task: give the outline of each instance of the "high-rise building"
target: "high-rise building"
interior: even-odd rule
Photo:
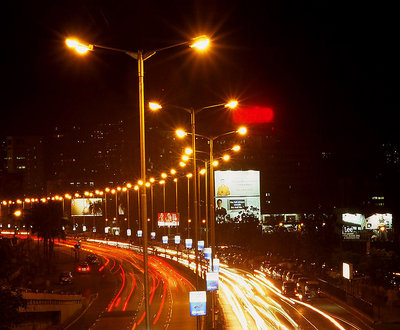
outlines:
[[[7,190],[8,195],[19,195],[40,194],[44,192],[44,145],[42,137],[34,136],[8,136],[5,141],[5,154],[2,186],[3,190]]]

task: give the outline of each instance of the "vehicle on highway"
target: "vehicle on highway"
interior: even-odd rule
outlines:
[[[297,283],[297,280],[301,277],[303,277],[303,275],[299,273],[293,273],[293,274],[289,276],[288,281],[292,281],[296,283]]]
[[[83,274],[88,273],[90,272],[90,268],[87,262],[83,262],[79,264],[77,268],[78,272],[78,273],[82,273]]]
[[[320,296],[321,291],[320,293],[319,282],[317,281],[310,280],[305,282],[303,286],[298,287],[297,290],[296,294],[299,298],[300,300],[304,301],[308,301]]]
[[[62,284],[71,284],[73,279],[72,273],[70,272],[62,272],[59,277],[59,283]]]
[[[91,254],[86,257],[86,261],[90,264],[94,264],[98,265],[100,262],[99,258],[95,254]]]
[[[299,277],[296,282],[297,291],[302,290],[304,290],[304,286],[307,281],[311,281],[311,278],[307,277]]]
[[[294,297],[296,294],[296,285],[294,282],[286,281],[282,283],[281,293],[286,296],[290,296]]]

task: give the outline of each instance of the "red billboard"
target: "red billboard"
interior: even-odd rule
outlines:
[[[169,212],[167,213],[158,213],[158,226],[160,227],[164,227],[164,226],[168,227],[172,227],[179,226],[179,213],[173,212]]]

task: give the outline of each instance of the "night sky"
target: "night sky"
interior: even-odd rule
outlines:
[[[145,63],[146,99],[157,99],[165,104],[196,107],[223,102],[229,97],[237,97],[242,105],[260,105],[272,107],[275,112],[275,124],[283,130],[329,144],[352,140],[360,142],[399,140],[396,116],[399,108],[399,98],[394,96],[398,88],[399,64],[397,47],[399,27],[395,9],[387,2],[333,1],[140,1],[97,1],[16,1],[2,9],[2,29],[2,134],[40,134],[56,123],[80,123],[136,119],[137,115],[137,63],[126,55],[97,51],[84,56],[78,56],[65,47],[65,37],[74,36],[86,41],[135,51],[139,49],[149,50],[184,41],[202,33],[212,36],[212,48],[205,54],[198,54],[185,47],[159,52]],[[170,109],[167,120],[172,121],[175,113]]]

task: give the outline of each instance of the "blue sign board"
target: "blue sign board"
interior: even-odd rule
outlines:
[[[220,273],[219,272],[219,260],[220,259],[217,258],[213,259],[213,263],[212,268],[213,266],[212,272]]]
[[[190,311],[190,315],[193,316],[205,316],[206,314],[206,291],[191,291],[189,293]]]
[[[207,291],[213,291],[218,290],[218,273],[212,272],[207,272],[206,275],[206,285]]]
[[[143,233],[142,230],[137,230],[137,237],[140,237],[138,238],[142,237]]]
[[[211,260],[211,248],[204,248],[203,253],[204,259],[209,260]]]
[[[204,248],[204,240],[200,240],[202,241],[198,241],[198,251],[202,251]]]
[[[168,244],[168,236],[162,236],[162,243],[164,244]]]
[[[186,249],[192,249],[192,239],[185,239],[185,245]]]
[[[181,236],[177,235],[175,237],[175,244],[180,244],[180,237]]]

